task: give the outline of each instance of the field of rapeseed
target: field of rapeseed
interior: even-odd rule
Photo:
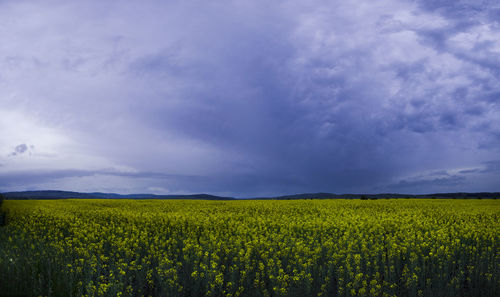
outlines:
[[[496,200],[368,200],[236,201],[56,200],[52,201],[5,201],[4,206],[8,213],[6,226],[0,228],[0,295],[27,296],[301,296],[500,296],[500,203]]]

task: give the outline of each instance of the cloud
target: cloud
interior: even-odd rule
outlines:
[[[28,183],[31,189],[45,189],[46,185],[51,185],[57,189],[66,190],[72,190],[90,191],[86,189],[87,185],[81,183],[82,180],[93,181],[98,181],[104,179],[112,182],[107,187],[114,186],[119,186],[125,183],[140,183],[142,187],[129,187],[129,193],[138,193],[146,187],[155,189],[153,185],[159,183],[172,186],[177,191],[186,191],[181,186],[195,185],[199,183],[206,183],[206,177],[198,176],[168,174],[156,172],[133,172],[121,171],[110,168],[111,169],[89,170],[67,169],[43,170],[35,170],[15,171],[0,173],[0,189],[23,190]],[[99,187],[91,189],[94,191],[99,189]]]
[[[479,169],[465,169],[467,170],[462,170],[458,172],[461,174],[466,174],[475,173],[479,171]]]
[[[31,151],[35,149],[34,145],[29,145],[29,146],[26,144],[19,144],[13,149],[15,150],[8,155],[13,156],[15,156],[19,154],[23,154],[27,152],[31,155]]]
[[[423,172],[417,175],[404,178],[392,184],[382,187],[385,189],[395,189],[403,192],[407,191],[413,193],[450,192],[450,188],[457,192],[474,191],[495,191],[496,185],[494,181],[499,179],[500,171],[500,162],[497,160],[483,162],[480,167],[470,168],[462,169],[464,168],[440,170],[429,172]]]
[[[449,177],[444,177],[427,180],[402,180],[398,183],[392,186],[393,188],[398,189],[403,189],[407,191],[413,191],[411,192],[419,191],[419,188],[431,189],[440,188],[446,188],[458,186],[465,184],[466,178],[462,176],[451,176]]]
[[[480,188],[495,189],[492,172],[483,174],[483,183],[477,179],[478,172],[455,172],[452,168],[482,168],[487,161],[497,159],[500,145],[500,94],[499,76],[500,30],[496,14],[498,7],[493,1],[355,1],[312,2],[226,1],[208,2],[154,1],[124,5],[118,1],[69,3],[53,0],[44,2],[26,1],[5,1],[0,4],[0,32],[4,41],[0,51],[0,149],[6,157],[12,151],[12,144],[36,144],[29,161],[24,158],[4,158],[0,172],[6,177],[21,172],[15,187],[26,185],[102,190],[144,191],[163,188],[173,191],[220,193],[244,196],[288,194],[298,192],[367,192],[402,189],[402,185],[413,191],[438,188],[448,191]],[[422,176],[445,170],[446,175]],[[5,189],[15,185],[4,182]]]
[[[28,146],[25,144],[21,144],[15,147],[15,152],[18,153],[22,154],[23,153],[28,150]]]
[[[483,163],[485,166],[486,167],[479,172],[481,173],[500,173],[500,160],[494,160],[492,161],[488,161]]]
[[[26,144],[21,144],[17,146],[16,146],[14,150],[15,151],[10,154],[13,156],[14,156],[18,154],[21,154],[28,150],[28,148]]]

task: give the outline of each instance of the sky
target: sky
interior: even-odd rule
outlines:
[[[91,192],[178,194],[205,193],[237,197],[269,196],[311,192],[353,193],[411,193],[500,191],[500,3],[496,0],[414,0],[300,1],[294,0],[134,1],[0,0],[0,192],[31,190],[65,190]]]

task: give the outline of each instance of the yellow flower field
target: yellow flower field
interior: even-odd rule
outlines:
[[[4,208],[7,212],[7,225],[0,228],[0,295],[45,296],[385,296],[500,296],[500,203],[496,200],[441,200],[384,199],[378,200],[214,201],[174,200],[57,200],[5,201]]]

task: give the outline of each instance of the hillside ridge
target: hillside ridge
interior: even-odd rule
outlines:
[[[228,197],[206,194],[173,194],[169,195],[147,194],[123,194],[94,192],[88,193],[69,191],[47,190],[41,191],[26,191],[8,192],[2,193],[7,200],[23,200],[46,199],[160,199],[183,199],[206,200],[262,200],[266,199],[279,200],[312,199],[379,199],[402,198],[429,198],[444,199],[448,198],[469,199],[495,199],[500,198],[500,192],[485,192],[469,193],[465,192],[451,193],[418,194],[420,195],[410,194],[389,193],[373,194],[352,194],[316,193],[307,193],[265,197],[238,198],[232,197]]]

